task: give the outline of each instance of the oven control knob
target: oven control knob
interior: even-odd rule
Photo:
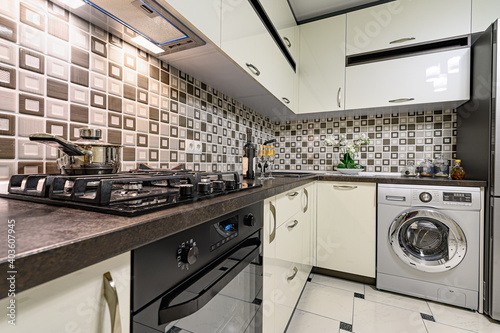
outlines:
[[[244,225],[252,227],[255,225],[255,218],[253,214],[249,213],[250,214],[245,215],[243,220],[244,224]]]
[[[179,248],[180,250],[180,258],[182,262],[188,264],[192,265],[193,264],[197,261],[199,253],[199,250],[197,246],[194,246],[190,244],[188,244],[184,246]]]
[[[430,193],[426,192],[422,192],[421,194],[420,192],[419,198],[422,202],[426,203],[431,201],[432,199],[432,195]]]

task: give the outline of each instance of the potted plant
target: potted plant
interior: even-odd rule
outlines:
[[[364,171],[364,167],[360,165],[354,160],[355,156],[359,151],[361,145],[366,145],[370,143],[370,140],[364,132],[359,138],[348,142],[344,135],[340,135],[339,140],[336,140],[333,135],[329,138],[325,139],[324,144],[326,146],[338,146],[341,155],[340,162],[337,166],[337,170],[343,173],[355,174],[359,172]]]

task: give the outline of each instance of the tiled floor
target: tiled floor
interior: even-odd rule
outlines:
[[[490,320],[484,315],[468,310],[383,291],[379,291],[373,286],[320,275],[312,274],[312,280],[307,283],[286,333],[321,332],[343,333],[347,332],[364,333],[480,333],[500,333],[500,324]]]

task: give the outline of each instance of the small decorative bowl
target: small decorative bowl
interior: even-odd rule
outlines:
[[[343,174],[354,175],[364,171],[364,169],[351,169],[341,168],[337,168],[337,172],[338,171]]]

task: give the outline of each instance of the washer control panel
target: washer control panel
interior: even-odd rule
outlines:
[[[446,192],[443,192],[443,204],[449,205],[466,206],[471,206],[472,204],[472,194],[470,193],[447,192]]]

